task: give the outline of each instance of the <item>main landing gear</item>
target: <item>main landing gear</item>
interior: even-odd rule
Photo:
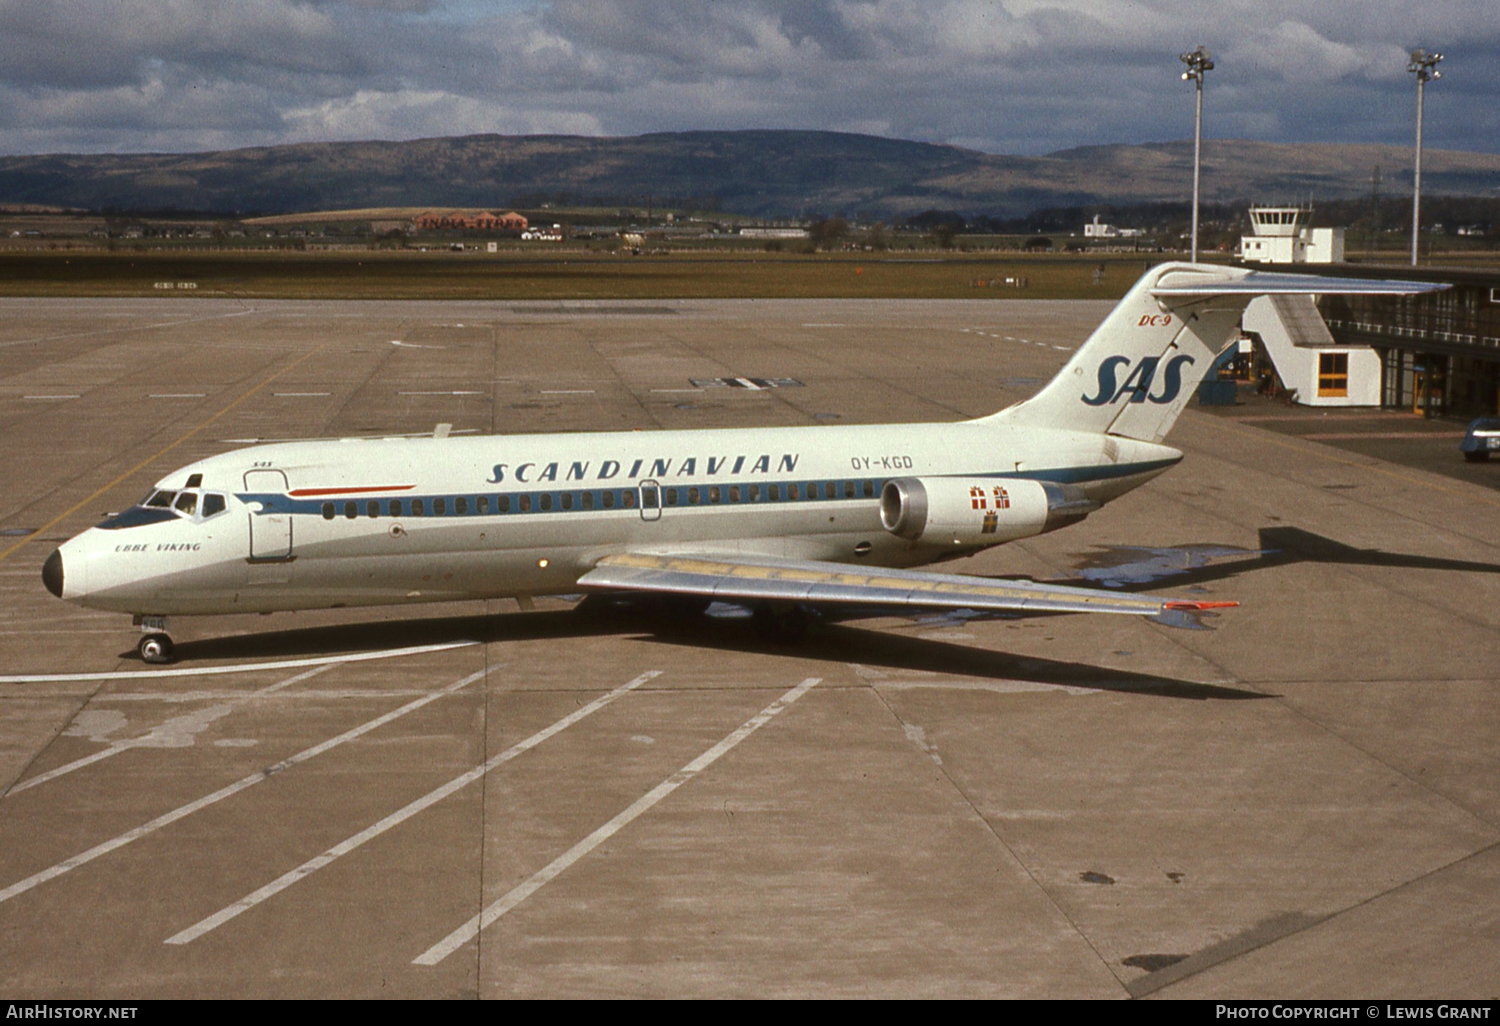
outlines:
[[[166,617],[137,615],[132,622],[143,631],[136,650],[145,663],[159,665],[175,662],[175,643],[167,632]]]

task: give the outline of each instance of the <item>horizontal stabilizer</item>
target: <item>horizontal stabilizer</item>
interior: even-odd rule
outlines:
[[[1387,279],[1370,279],[1256,271],[1238,271],[1232,275],[1194,270],[1175,270],[1162,275],[1149,291],[1156,297],[1209,297],[1223,295],[1329,294],[1368,295],[1412,295],[1442,290],[1451,287],[1447,284]]]
[[[577,582],[588,589],[686,594],[733,602],[764,601],[847,604],[901,608],[957,608],[1030,612],[1084,612],[1158,616],[1168,611],[1222,608],[1236,603],[1210,603],[1107,592],[1084,588],[895,569],[864,569],[843,564],[757,556],[679,555],[623,553],[604,557]]]

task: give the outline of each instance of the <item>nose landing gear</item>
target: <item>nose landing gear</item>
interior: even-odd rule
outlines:
[[[138,654],[145,663],[157,665],[175,662],[175,643],[167,632],[166,618],[154,616],[135,616],[134,623],[143,633],[137,647]]]

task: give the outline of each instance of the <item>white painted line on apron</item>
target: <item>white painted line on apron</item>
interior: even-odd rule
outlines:
[[[124,740],[111,742],[102,750],[22,781],[14,785],[3,797],[8,797],[116,755],[140,747],[151,747],[157,744],[162,727],[158,726],[143,736]],[[274,693],[332,668],[334,664],[328,663],[302,672],[282,681],[237,697],[216,707],[222,709],[232,705]]]
[[[241,673],[265,670],[293,669],[303,667],[383,659],[441,651],[478,643],[465,640],[453,642],[336,656],[196,668],[59,674],[43,674],[0,676],[0,684],[49,683],[135,679],[149,679],[162,677],[199,676]]]
[[[288,758],[272,766],[243,778],[195,801],[178,807],[134,829],[102,843],[0,890],[0,903],[10,900],[46,882],[127,845],[160,829],[262,782],[284,771],[381,727],[484,678],[497,665],[486,668]]]
[[[819,682],[821,678],[808,678],[779,698],[764,710],[674,774],[527,880],[515,888],[414,960],[414,964],[436,965],[512,909],[691,779],[791,705]]]
[[[214,914],[168,938],[164,943],[178,945],[187,944],[263,902],[422,811],[483,777],[493,769],[529,750],[664,672],[653,669],[618,687],[472,769],[411,802],[395,812]]]

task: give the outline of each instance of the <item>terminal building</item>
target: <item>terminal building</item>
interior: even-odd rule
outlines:
[[[1320,263],[1319,274],[1445,282],[1453,289],[1414,297],[1348,296],[1280,296],[1259,298],[1247,308],[1243,323],[1253,351],[1246,356],[1256,378],[1272,377],[1277,390],[1299,404],[1313,406],[1376,406],[1407,410],[1427,416],[1475,417],[1500,413],[1500,273],[1428,267],[1351,265],[1343,262],[1343,229],[1311,229],[1311,208],[1299,206],[1258,206],[1251,209],[1252,234],[1241,239],[1240,259],[1249,264]]]
[[[1452,289],[1416,297],[1325,296],[1319,302],[1322,319],[1338,345],[1367,348],[1378,356],[1382,373],[1378,405],[1425,414],[1465,419],[1500,414],[1500,273],[1460,269],[1400,266],[1345,265],[1335,273],[1358,277],[1387,277],[1449,283]]]

